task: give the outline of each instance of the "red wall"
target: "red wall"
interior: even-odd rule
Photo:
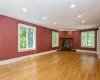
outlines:
[[[18,52],[18,23],[21,23],[26,24],[31,26],[35,26],[37,28],[36,41],[36,53],[42,52],[44,51],[48,51],[53,49],[52,46],[52,31],[54,30],[40,26],[33,24],[22,21],[8,17],[1,15],[0,16],[0,60],[3,60],[13,58],[27,55],[32,54],[34,54],[34,51],[20,52]]]
[[[60,31],[59,33],[59,37],[62,38],[72,38],[73,36],[73,32],[71,31]]]
[[[62,42],[62,38],[72,38],[72,48],[75,49],[89,50],[96,51],[97,41],[97,33],[96,29],[91,29],[93,30],[83,30],[86,31],[90,31],[95,30],[96,32],[95,37],[95,41],[96,45],[95,43],[95,48],[82,48],[81,45],[81,32],[83,31],[63,31],[59,32],[60,39],[59,44],[60,44],[59,47],[60,49],[62,45],[61,46]]]
[[[81,38],[80,31],[73,31],[73,35],[72,33],[73,37],[73,48],[76,49],[81,49],[81,39],[80,41]]]

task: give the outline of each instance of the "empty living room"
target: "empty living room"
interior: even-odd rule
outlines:
[[[0,80],[100,80],[100,0],[0,0]]]

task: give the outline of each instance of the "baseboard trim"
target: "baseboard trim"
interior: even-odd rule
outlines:
[[[47,54],[58,51],[56,50],[52,50],[50,51],[49,51],[38,53],[25,56],[23,56],[15,58],[4,60],[0,61],[0,65],[3,65],[12,63],[26,59],[31,58],[38,56],[39,56]]]
[[[92,53],[96,53],[97,55],[97,51],[96,51],[84,50],[76,49],[77,52],[85,52]]]
[[[97,54],[98,59],[100,59],[100,54]]]

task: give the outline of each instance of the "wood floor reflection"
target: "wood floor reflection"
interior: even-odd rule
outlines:
[[[28,59],[18,62],[6,65],[0,66],[0,80],[100,80],[100,61],[96,58],[95,54],[87,53],[71,52],[57,52],[53,53],[37,57],[31,58],[33,59]]]

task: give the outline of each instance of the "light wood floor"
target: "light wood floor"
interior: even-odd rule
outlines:
[[[95,55],[91,54],[75,52],[57,52],[53,53],[37,57],[36,57],[32,59],[28,59],[18,62],[6,65],[0,66],[0,80],[100,80],[100,62],[96,57]]]

